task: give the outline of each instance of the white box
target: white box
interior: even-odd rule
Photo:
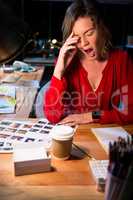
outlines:
[[[14,144],[13,158],[14,160],[14,172],[15,176],[22,175],[24,175],[36,173],[46,172],[51,170],[51,157],[45,149],[43,145],[43,144],[38,143],[34,143],[30,142],[32,143],[18,143]]]

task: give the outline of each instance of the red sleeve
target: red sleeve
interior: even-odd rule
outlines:
[[[44,97],[44,103],[45,101],[44,108],[44,112],[48,120],[52,122],[52,123],[56,123],[60,121],[63,116],[64,112],[64,104],[62,102],[62,96],[65,91],[66,91],[67,85],[66,79],[64,77],[60,80],[53,76],[51,80],[50,86],[46,93]]]
[[[113,106],[113,109],[111,110],[103,111],[101,116],[100,123],[104,124],[111,123],[115,123],[123,125],[126,124],[133,123],[133,82],[133,63],[131,59],[129,57],[127,53],[125,53],[125,57],[126,57],[124,64],[123,62],[124,67],[121,66],[118,76],[117,75],[118,79],[117,81],[120,83],[120,87],[118,91],[120,96],[121,102],[120,100],[119,106]],[[121,58],[122,60],[122,57]]]

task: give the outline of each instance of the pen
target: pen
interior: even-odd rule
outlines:
[[[92,155],[88,153],[84,150],[74,143],[71,144],[76,147],[78,149],[84,154],[88,157],[93,160],[96,160]]]

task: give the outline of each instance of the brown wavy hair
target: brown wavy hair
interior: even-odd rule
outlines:
[[[98,32],[98,36],[97,38],[96,45],[98,56],[98,60],[103,60],[107,59],[109,50],[112,48],[111,38],[112,38],[111,34],[103,22],[102,18],[101,18],[97,9],[91,4],[87,6],[82,3],[79,3],[75,2],[71,4],[66,11],[66,12],[62,26],[63,38],[63,44],[65,41],[71,33],[72,31],[73,26],[76,20],[80,17],[86,17],[86,16],[90,17],[93,22],[95,27]]]

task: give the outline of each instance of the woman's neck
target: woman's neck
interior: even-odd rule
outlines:
[[[87,55],[86,57],[82,57],[82,59],[80,59],[80,61],[82,64],[82,65],[87,72],[91,71],[95,73],[95,71],[103,71],[107,63],[107,60],[101,61],[100,61],[96,59],[88,59]]]

